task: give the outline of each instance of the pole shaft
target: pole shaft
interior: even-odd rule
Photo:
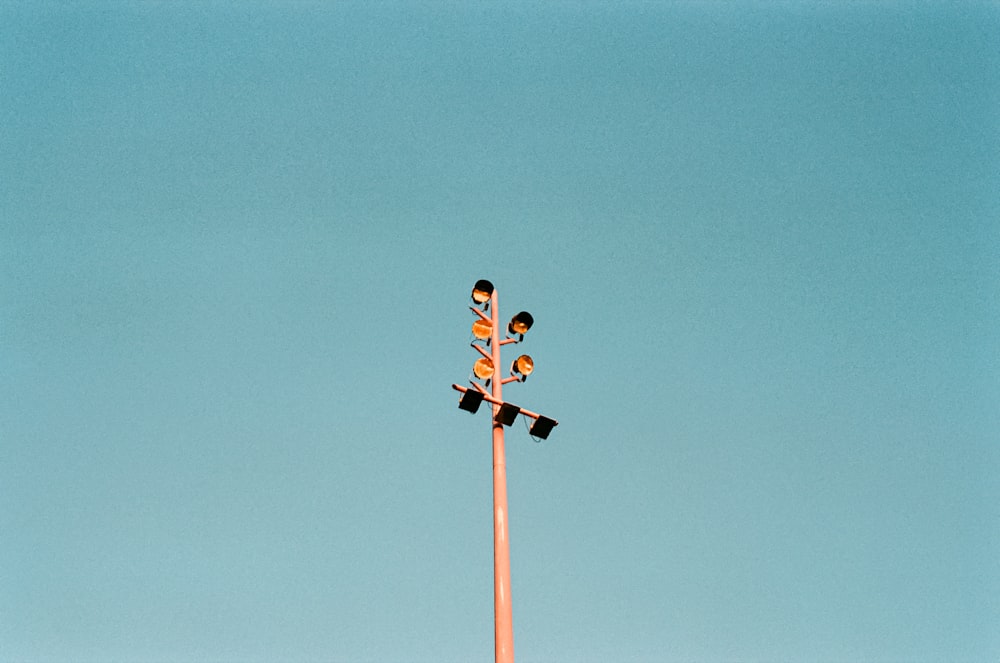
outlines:
[[[493,404],[493,417],[492,422],[493,459],[494,535],[494,588],[495,610],[495,663],[514,663],[513,634],[510,577],[510,562],[508,530],[506,471],[503,425],[496,422],[495,417],[500,405]],[[494,370],[492,381],[492,396],[498,402],[502,402],[502,392],[498,295],[495,289],[491,296],[492,333],[491,340],[492,359]]]

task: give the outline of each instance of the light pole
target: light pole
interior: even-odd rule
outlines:
[[[489,393],[476,379],[470,379],[471,388],[453,384],[453,388],[462,393],[459,407],[472,413],[477,411],[483,400],[490,401],[492,408],[494,557],[495,657],[496,663],[513,663],[513,633],[510,576],[510,564],[504,433],[504,426],[511,425],[519,413],[535,420],[529,433],[544,440],[558,422],[504,401],[502,394],[502,385],[514,381],[524,381],[533,370],[533,361],[528,355],[521,355],[511,364],[510,377],[501,377],[501,346],[520,342],[533,323],[532,316],[524,311],[515,315],[508,325],[506,337],[501,340],[497,291],[489,281],[479,280],[471,293],[475,305],[469,308],[477,317],[473,324],[474,341],[470,345],[482,355],[473,367],[473,375],[492,389]],[[489,351],[478,342],[484,342]]]

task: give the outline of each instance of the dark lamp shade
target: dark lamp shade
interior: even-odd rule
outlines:
[[[528,331],[533,323],[533,318],[529,313],[522,311],[513,317],[509,323],[508,330],[513,333],[522,335]]]
[[[540,415],[537,420],[532,425],[529,431],[531,435],[540,439],[547,439],[552,429],[559,423],[554,420]]]
[[[459,408],[474,414],[477,412],[484,398],[484,394],[474,389],[468,389],[463,394],[459,402]]]
[[[520,412],[520,407],[509,403],[502,403],[495,417],[495,421],[500,424],[506,426],[510,426],[515,421],[517,416]]]

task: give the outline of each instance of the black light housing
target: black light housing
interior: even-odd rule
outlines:
[[[489,302],[490,299],[494,290],[494,286],[490,281],[483,279],[476,281],[471,294],[472,299],[476,304],[481,306]]]
[[[539,416],[532,425],[529,431],[529,434],[540,439],[547,439],[547,438],[552,430],[559,422],[544,416]]]
[[[508,326],[508,334],[512,335],[516,334],[522,339],[524,334],[529,330],[533,323],[533,318],[530,313],[523,311],[515,315],[511,320]]]
[[[510,426],[515,421],[517,416],[520,412],[520,407],[509,403],[502,403],[495,417],[495,421],[505,426]]]
[[[484,394],[478,390],[472,389],[467,389],[463,394],[459,402],[459,408],[474,414],[477,412],[484,399]]]

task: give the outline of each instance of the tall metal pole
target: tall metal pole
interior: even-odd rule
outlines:
[[[493,416],[492,430],[493,452],[494,541],[495,642],[495,663],[513,663],[513,637],[507,503],[506,472],[503,425],[494,420],[500,405],[492,404]],[[491,338],[492,360],[494,370],[492,380],[492,397],[502,403],[502,376],[501,369],[498,294],[495,289],[491,295],[491,313],[492,325]]]

